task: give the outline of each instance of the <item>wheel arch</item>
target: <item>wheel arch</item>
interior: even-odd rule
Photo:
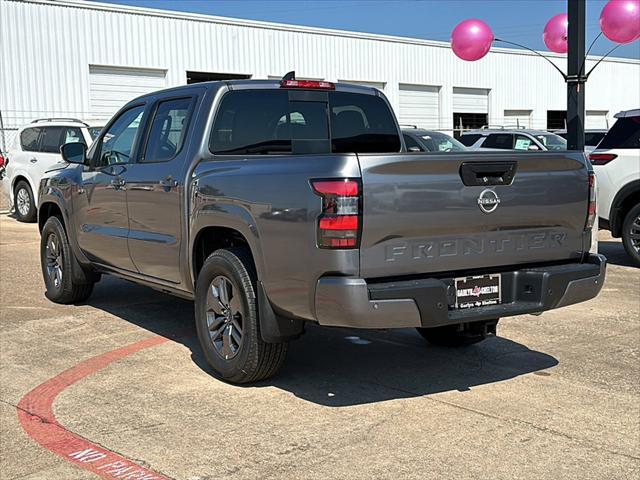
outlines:
[[[628,183],[620,189],[614,198],[611,208],[609,220],[610,223],[611,233],[614,237],[618,237],[621,235],[624,218],[629,210],[636,204],[640,203],[640,180],[635,180]]]

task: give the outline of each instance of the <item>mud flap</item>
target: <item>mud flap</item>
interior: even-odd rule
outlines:
[[[304,332],[304,321],[296,319],[291,319],[280,316],[275,313],[268,299],[265,291],[262,282],[257,282],[260,330],[263,341],[269,343],[279,343],[297,338]]]

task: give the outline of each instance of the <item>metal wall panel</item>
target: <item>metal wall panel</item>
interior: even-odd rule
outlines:
[[[90,102],[90,65],[166,70],[166,86],[186,84],[186,71],[239,73],[258,78],[282,75],[291,70],[306,78],[343,79],[383,83],[386,95],[397,112],[400,102],[399,84],[440,85],[439,128],[451,129],[453,121],[453,87],[483,89],[491,92],[488,98],[489,124],[503,124],[505,110],[531,110],[531,127],[546,127],[546,110],[566,110],[566,87],[560,75],[544,60],[527,51],[495,48],[479,62],[464,62],[455,57],[447,43],[405,38],[241,20],[80,1],[0,0],[0,110],[6,127],[16,127],[36,117],[55,116],[96,117]],[[586,109],[615,112],[640,106],[640,61],[627,59],[607,59],[592,73],[586,88]],[[561,55],[548,54],[564,70],[567,61]],[[590,58],[587,69],[596,62]]]

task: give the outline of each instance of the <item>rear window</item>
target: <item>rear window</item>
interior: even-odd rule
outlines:
[[[468,147],[469,146],[473,145],[478,139],[482,137],[482,135],[480,134],[463,134],[459,139],[459,140],[463,145]]]
[[[28,128],[21,131],[20,139],[21,147],[23,151],[29,151],[34,152],[38,151],[38,143],[40,132],[40,128]]]
[[[393,116],[384,101],[378,96],[338,92],[283,90],[232,91],[225,95],[216,118],[210,139],[210,150],[217,154],[248,154],[269,155],[288,154],[372,152],[381,153],[400,151],[400,140]]]
[[[598,146],[599,149],[635,149],[640,148],[640,116],[619,118],[602,140]]]
[[[586,132],[585,135],[585,145],[590,146],[597,146],[604,137],[606,133],[607,132]],[[565,138],[566,140],[566,137],[562,137]]]
[[[483,148],[506,149],[513,149],[514,142],[514,138],[512,134],[490,134],[487,138],[482,145]]]

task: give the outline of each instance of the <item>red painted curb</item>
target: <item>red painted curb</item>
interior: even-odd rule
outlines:
[[[57,422],[53,409],[53,403],[58,395],[69,386],[116,361],[143,349],[155,346],[167,342],[167,338],[155,336],[103,354],[84,361],[37,386],[23,397],[17,407],[20,422],[26,433],[43,447],[79,467],[92,472],[103,478],[125,480],[170,480],[169,478],[137,464],[111,451],[97,445],[67,430]]]

